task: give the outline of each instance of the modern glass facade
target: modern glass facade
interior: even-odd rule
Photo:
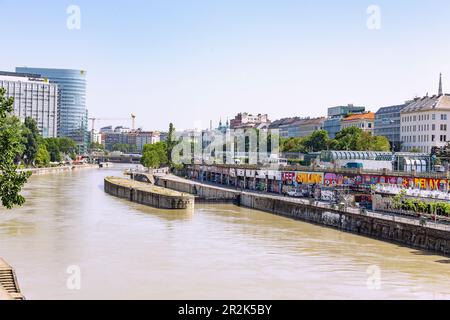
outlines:
[[[336,135],[341,129],[341,120],[346,116],[353,113],[358,114],[365,112],[365,106],[355,106],[351,104],[346,106],[342,106],[332,107],[328,109],[328,117],[325,121],[322,128],[328,132],[330,138],[334,139]]]
[[[39,68],[17,67],[15,72],[22,73],[35,74],[47,79],[52,83],[57,84],[59,89],[58,137],[67,137],[76,141],[79,147],[81,153],[87,152],[89,139],[88,126],[88,120],[86,104],[86,72],[82,70],[58,69]]]
[[[50,83],[44,79],[34,77],[31,75],[26,75],[8,72],[0,72],[0,88],[6,89],[6,97],[14,97],[14,114],[23,121],[29,116],[35,120],[41,135],[45,138],[57,137],[58,94],[58,86]]]
[[[400,122],[401,122],[400,114],[403,109],[408,105],[403,103],[403,105],[399,105],[381,108],[379,110],[375,115],[374,132],[374,136],[385,136],[390,142],[394,151],[400,151],[402,143],[401,142]]]

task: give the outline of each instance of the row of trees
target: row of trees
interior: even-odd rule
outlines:
[[[26,201],[20,193],[23,186],[26,182],[30,174],[25,172],[17,172],[16,157],[24,153],[23,135],[21,122],[18,118],[12,115],[14,99],[5,97],[5,89],[0,88],[0,176],[0,196],[3,207],[10,209],[15,205],[21,205]]]
[[[330,139],[326,130],[319,130],[306,137],[300,138],[281,139],[280,145],[283,152],[299,152],[303,153],[314,152],[319,152],[324,150],[347,151],[390,151],[391,147],[387,138],[380,136],[374,136],[370,133],[356,127],[350,127],[344,129],[337,133],[335,139]]]
[[[172,149],[176,146],[177,142],[175,134],[175,129],[172,122],[169,127],[168,137],[166,142],[161,142],[153,144],[149,144],[145,145],[142,152],[142,156],[141,163],[144,167],[151,168],[158,168],[165,165],[172,167],[174,167],[174,163],[172,161]]]
[[[21,129],[22,133],[22,142],[24,146],[24,153],[15,161],[22,161],[25,166],[30,167],[43,167],[47,166],[52,162],[62,162],[64,154],[73,159],[76,157],[77,145],[71,138],[48,138],[44,139],[40,134],[35,120],[30,117],[27,117],[24,122]]]
[[[75,142],[68,138],[52,138],[44,139],[40,134],[35,120],[29,117],[22,123],[18,117],[14,116],[13,111],[14,99],[5,97],[6,90],[0,87],[0,192],[0,196],[3,206],[7,208],[11,208],[15,205],[22,205],[25,200],[20,194],[21,189],[31,173],[18,171],[20,165],[24,167],[42,167],[47,166],[52,162],[59,162],[63,160],[63,155],[70,155],[73,160],[76,156],[77,146]]]

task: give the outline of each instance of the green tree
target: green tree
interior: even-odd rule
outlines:
[[[167,138],[166,146],[167,152],[167,158],[169,162],[170,165],[172,165],[172,152],[177,143],[176,138],[176,131],[174,126],[173,123],[170,123],[169,126],[169,130]]]
[[[130,149],[128,144],[122,143],[117,143],[119,144],[114,144],[112,148],[112,151],[116,151],[124,153],[128,153]]]
[[[372,150],[375,151],[390,151],[391,149],[391,145],[389,141],[386,137],[382,136],[376,136],[372,137]]]
[[[23,156],[24,161],[26,165],[34,165],[34,164],[39,147],[40,135],[37,125],[36,121],[30,117],[26,117],[24,122],[24,126],[23,133],[25,145],[25,150]]]
[[[44,141],[46,148],[50,155],[50,161],[53,162],[61,162],[62,159],[59,144],[59,139],[57,138],[48,138],[44,140]]]
[[[157,168],[161,166],[168,163],[167,150],[166,144],[162,142],[152,144],[148,144],[144,146],[141,160],[141,164],[145,167],[150,168]]]
[[[317,130],[303,140],[303,144],[306,149],[310,152],[317,152],[325,150],[328,150],[329,140],[328,132],[324,130]]]
[[[90,150],[93,151],[99,151],[97,150],[103,151],[105,150],[104,145],[100,143],[96,142],[92,142],[90,145]]]
[[[390,151],[391,147],[387,138],[379,136],[373,136],[372,133],[364,131],[362,129],[355,127],[349,127],[342,130],[336,134],[336,138],[331,142],[329,144],[330,149],[336,150],[355,151]]]
[[[59,150],[63,153],[69,155],[73,153],[77,153],[78,147],[75,141],[69,138],[64,137],[62,138],[58,138]]]
[[[30,174],[31,173],[18,172],[15,162],[16,157],[23,153],[22,135],[23,137],[22,126],[19,119],[12,115],[14,102],[13,98],[5,98],[6,89],[0,88],[0,173],[0,196],[3,206],[10,209],[15,205],[22,205],[26,200],[20,193]]]
[[[306,149],[304,145],[303,140],[302,138],[294,137],[296,138],[291,138],[285,139],[287,138],[282,138],[280,143],[282,152],[293,152],[291,153],[298,152],[306,152]]]
[[[51,159],[50,154],[47,149],[45,144],[43,143],[39,145],[37,154],[35,160],[36,165],[41,167],[45,167],[49,165]]]
[[[349,127],[342,130],[336,134],[335,142],[336,150],[357,151],[358,149],[358,143],[362,143],[358,141],[360,136],[362,135],[363,131],[362,129],[355,127]]]

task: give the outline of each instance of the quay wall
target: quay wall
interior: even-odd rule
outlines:
[[[214,197],[224,196],[229,198],[234,197],[234,202],[241,206],[295,219],[356,234],[403,245],[413,248],[437,253],[443,255],[450,256],[450,231],[442,230],[403,222],[393,221],[391,217],[386,216],[386,219],[374,217],[366,214],[331,209],[322,207],[314,203],[308,204],[296,202],[268,195],[235,190],[221,191],[220,187],[205,185],[199,185],[193,181],[160,177],[157,183],[171,189],[195,194],[193,188],[196,184],[197,196]]]
[[[189,181],[182,181],[167,179],[163,177],[155,177],[155,184],[162,187],[194,195],[199,202],[229,202],[233,203],[237,198],[239,192],[234,190],[230,190],[223,188],[212,186],[208,186]]]
[[[33,176],[34,175],[39,175],[56,174],[70,172],[75,170],[88,169],[99,168],[99,166],[94,164],[85,164],[87,165],[67,166],[60,166],[56,167],[40,168],[27,169],[19,170],[20,171],[27,172],[31,172]]]
[[[156,187],[140,187],[138,182],[134,182],[134,184],[130,185],[123,183],[119,180],[108,177],[104,181],[104,188],[105,192],[113,196],[128,200],[137,203],[161,209],[192,209],[194,206],[194,197],[190,195],[178,194],[175,193],[172,195],[165,192]]]

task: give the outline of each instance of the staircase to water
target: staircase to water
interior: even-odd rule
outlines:
[[[0,300],[25,300],[24,296],[21,294],[17,279],[13,268],[8,264],[4,260],[0,259]]]

